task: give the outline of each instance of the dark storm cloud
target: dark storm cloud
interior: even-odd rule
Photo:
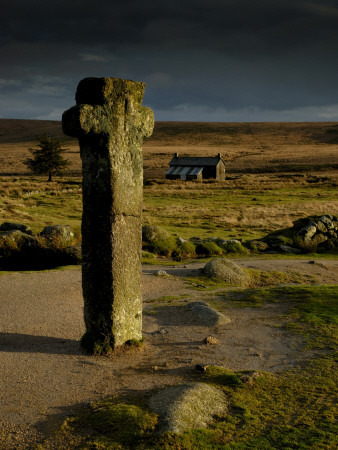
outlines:
[[[13,0],[6,6],[1,18],[0,45],[1,56],[0,87],[1,116],[49,117],[60,115],[63,109],[72,104],[77,81],[86,76],[116,76],[143,80],[148,83],[145,102],[157,112],[158,119],[205,120],[211,117],[215,120],[231,120],[231,114],[241,116],[246,120],[278,120],[278,111],[283,118],[287,111],[293,121],[297,110],[301,121],[312,117],[317,120],[324,116],[338,119],[337,83],[338,64],[335,55],[338,45],[338,2],[334,0],[314,1],[292,0],[185,0],[162,3],[157,1],[113,1],[109,0],[85,1],[25,1]]]

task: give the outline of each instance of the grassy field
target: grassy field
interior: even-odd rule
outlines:
[[[155,125],[154,135],[144,143],[144,223],[162,226],[169,231],[185,238],[197,236],[235,237],[245,239],[256,238],[276,229],[290,226],[295,219],[313,214],[338,214],[338,205],[336,191],[338,180],[337,170],[338,126],[332,123],[299,124],[291,123],[250,124],[230,123],[192,123],[160,122]],[[81,164],[77,141],[63,135],[60,122],[0,119],[0,221],[22,222],[31,226],[34,232],[50,224],[69,224],[79,229],[81,217]],[[165,181],[165,173],[174,152],[190,155],[215,155],[220,151],[227,164],[227,177],[225,182],[193,182]],[[36,146],[36,137],[45,132],[62,141],[67,150],[65,155],[72,164],[63,179],[58,178],[52,183],[46,183],[46,177],[32,177],[23,163],[29,152],[27,148]]]
[[[158,180],[146,184],[144,188],[144,197],[143,220],[145,224],[157,225],[184,238],[195,236],[204,237],[213,236],[225,238],[234,237],[245,239],[261,237],[271,231],[290,226],[294,220],[313,214],[337,214],[336,180],[333,175],[318,183],[309,183],[307,178],[290,177],[286,178],[250,174],[239,176],[221,183],[215,182],[202,183]],[[68,224],[78,229],[80,228],[82,205],[81,179],[76,177],[59,179],[49,184],[44,178],[8,176],[0,178],[0,222],[8,221],[27,224],[36,232],[41,230],[44,226],[54,224]]]

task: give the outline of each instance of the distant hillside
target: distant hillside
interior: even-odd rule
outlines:
[[[56,138],[61,140],[65,137],[62,131],[61,122],[59,121],[27,120],[15,119],[0,119],[0,144],[19,143],[36,142],[37,137],[47,133]]]
[[[156,122],[152,137],[147,140],[147,145],[170,145],[203,144],[212,146],[254,144],[258,139],[260,143],[285,145],[314,144],[322,143],[333,144],[338,143],[338,124],[330,122],[304,123],[215,123],[193,122]],[[38,136],[47,133],[54,137],[63,141],[72,141],[73,139],[68,137],[63,134],[60,121],[27,120],[17,119],[0,119],[0,144],[36,142]]]
[[[241,172],[307,172],[332,170],[337,168],[338,123],[216,123],[184,122],[156,122],[153,134],[150,138],[145,140],[143,146],[145,178],[163,178],[169,166],[169,162],[175,152],[181,155],[196,156],[215,156],[220,152],[226,162],[228,173]],[[36,146],[38,137],[46,133],[61,141],[67,151],[65,156],[71,163],[69,174],[81,174],[81,167],[78,140],[64,135],[59,121],[24,120],[14,119],[0,119],[0,175],[21,174],[28,173],[24,161],[29,154],[28,148]]]

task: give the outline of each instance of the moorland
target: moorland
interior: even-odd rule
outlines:
[[[157,122],[152,137],[144,141],[144,224],[160,225],[169,231],[185,238],[191,236],[254,239],[279,228],[290,227],[295,219],[315,214],[337,214],[338,125],[334,123],[191,123]],[[29,222],[33,230],[41,229],[45,224],[66,223],[79,227],[81,215],[81,164],[77,140],[62,135],[61,122],[0,119],[0,171],[1,215],[3,220]],[[220,183],[212,181],[201,183],[173,181],[165,181],[165,174],[169,167],[169,162],[176,151],[181,155],[214,156],[221,153],[226,163],[227,176],[225,182]],[[42,177],[35,177],[28,173],[24,161],[29,154],[27,148],[37,146],[37,137],[46,132],[60,141],[67,150],[64,156],[72,163],[64,177],[50,184]]]
[[[34,272],[2,272],[0,279],[0,362],[3,369],[0,375],[1,401],[0,448],[60,448],[179,449],[290,448],[333,449],[337,447],[336,397],[337,393],[337,257],[333,252],[319,254],[283,255],[231,255],[252,279],[252,286],[241,288],[207,278],[199,272],[206,260],[175,262],[162,257],[143,267],[144,327],[145,345],[105,358],[83,354],[78,346],[83,330],[80,267],[70,267],[66,270]],[[154,225],[185,239],[193,237],[251,240],[292,225],[293,221],[306,216],[338,213],[337,184],[338,125],[334,123],[191,123],[157,122],[152,137],[144,142],[144,224]],[[81,218],[81,164],[77,141],[63,135],[60,122],[0,119],[0,223],[7,221],[27,224],[36,233],[46,225],[70,224],[79,235]],[[163,387],[186,383],[206,383],[220,389],[228,398],[228,410],[207,428],[176,433],[157,434],[158,418],[148,407],[149,397]],[[215,156],[221,152],[227,166],[226,181],[185,182],[164,180],[169,161],[175,151],[182,155]],[[27,147],[36,147],[38,137],[46,132],[62,142],[71,164],[64,176],[47,183],[47,177],[31,176],[23,162],[28,155]],[[231,320],[218,328],[197,321],[190,308],[195,302],[205,302]],[[208,335],[214,339],[214,344],[204,342]]]

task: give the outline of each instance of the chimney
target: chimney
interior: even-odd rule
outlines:
[[[218,155],[218,159],[221,159],[222,157],[221,153],[218,153],[217,157]]]
[[[174,153],[174,157],[177,158],[178,157],[178,153]]]

